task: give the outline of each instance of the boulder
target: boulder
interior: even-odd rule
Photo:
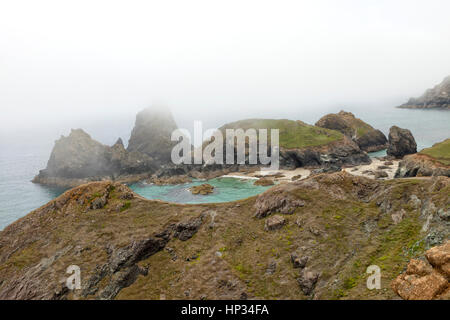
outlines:
[[[300,287],[300,288],[305,295],[311,295],[319,278],[319,274],[317,272],[311,271],[304,269],[300,274],[299,278],[297,280]]]
[[[294,268],[304,268],[306,265],[309,259],[309,257],[307,256],[300,256],[300,255],[296,253],[292,253],[291,256],[291,261],[293,265]]]
[[[387,178],[388,176],[388,174],[384,171],[380,170],[376,170],[374,175],[376,179],[383,178]]]
[[[285,218],[280,215],[275,215],[270,217],[265,221],[265,225],[264,229],[267,231],[269,231],[276,230],[281,228],[285,225],[286,221]]]
[[[391,284],[391,288],[402,298],[406,300],[429,300],[439,298],[439,296],[448,292],[450,287],[449,283],[450,275],[450,241],[447,241],[445,244],[431,248],[425,254],[429,263],[421,260],[411,259],[408,265],[406,272],[398,276]]]
[[[406,155],[416,153],[417,151],[417,145],[415,140],[410,130],[400,128],[396,126],[391,126],[389,133],[389,143],[387,151],[387,155],[392,156],[397,158],[401,158]]]

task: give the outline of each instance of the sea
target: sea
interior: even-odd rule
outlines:
[[[0,230],[35,209],[45,204],[65,191],[64,189],[48,187],[35,184],[30,182],[40,169],[45,168],[53,146],[53,142],[60,137],[53,132],[44,134],[39,130],[28,135],[18,136],[14,133],[10,135],[3,133],[0,137]],[[414,136],[418,145],[418,150],[429,147],[438,142],[450,137],[450,111],[442,110],[415,110],[391,108],[371,109],[357,109],[345,108],[375,128],[379,129],[387,135],[392,125],[410,129]],[[159,199],[183,203],[214,202],[224,202],[249,197],[264,191],[268,187],[254,186],[252,181],[229,178],[221,178],[208,181],[216,187],[214,193],[207,196],[192,196],[188,190],[190,186],[198,184],[202,181],[194,181],[190,184],[175,186],[157,186],[140,183],[131,186],[134,191],[149,199]],[[118,135],[115,126],[107,126],[100,132],[93,132],[88,130],[92,137],[106,144],[113,144]],[[290,119],[301,120],[308,123],[313,124],[325,113],[312,110],[303,112],[289,115]],[[130,132],[134,122],[130,121],[119,132]],[[376,156],[384,155],[384,150],[371,155]],[[61,131],[66,135],[70,132],[70,128]],[[122,135],[123,140],[127,141],[127,136]],[[216,126],[219,126],[229,121],[224,121]],[[332,110],[328,112],[337,112],[340,110]]]

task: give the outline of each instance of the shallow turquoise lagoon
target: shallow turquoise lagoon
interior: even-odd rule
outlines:
[[[157,199],[179,203],[210,203],[234,201],[235,200],[247,198],[263,192],[272,186],[254,186],[253,183],[257,180],[251,179],[241,179],[229,177],[222,177],[213,179],[207,181],[203,180],[196,180],[190,183],[178,185],[168,185],[160,186],[152,184],[138,183],[130,185],[130,188],[138,194],[149,199]],[[193,195],[189,190],[190,187],[203,184],[204,182],[214,186],[214,193],[207,195]]]

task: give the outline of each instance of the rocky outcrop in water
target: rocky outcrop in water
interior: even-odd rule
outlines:
[[[396,158],[401,158],[406,155],[416,153],[417,151],[417,145],[415,140],[410,130],[400,128],[396,126],[391,126],[389,133],[389,143],[387,151],[387,156],[392,156]]]
[[[40,171],[32,182],[67,187],[78,185],[86,182],[95,180],[116,179],[124,178],[128,175],[134,175],[154,171],[155,167],[151,158],[144,154],[137,152],[130,152],[126,151],[120,138],[112,147],[104,145],[93,139],[85,132],[81,129],[72,130],[67,137],[62,136],[59,140],[56,141],[46,168]]]
[[[372,152],[382,150],[387,148],[387,137],[379,130],[375,129],[360,119],[355,117],[351,112],[340,111],[338,114],[328,114],[322,117],[315,125],[321,127],[336,130],[341,132],[356,142],[361,149],[367,152]]]
[[[417,98],[410,98],[408,102],[399,106],[399,108],[418,109],[431,109],[435,108],[440,109],[450,110],[450,76],[447,76],[442,82],[431,89],[429,89],[421,96]]]
[[[171,133],[178,128],[170,111],[166,108],[160,108],[154,107],[152,108],[148,108],[138,113],[136,117],[135,125],[132,131],[127,150],[130,152],[138,152],[143,153],[151,157],[155,164],[159,165],[171,163],[171,153],[173,146],[175,146],[177,142],[171,141]]]
[[[202,185],[194,186],[189,189],[192,194],[207,195],[213,193],[214,189],[214,188],[212,185],[208,184],[200,184]]]

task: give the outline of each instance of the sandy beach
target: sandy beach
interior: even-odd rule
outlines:
[[[239,172],[232,172],[222,177],[228,177],[244,179],[257,179],[266,177],[278,182],[288,182],[293,181],[291,178],[301,176],[295,180],[299,180],[306,179],[311,173],[311,169],[301,168],[297,168],[292,170],[286,170],[282,169],[276,170],[264,170],[247,173]],[[377,177],[380,179],[393,179],[399,163],[399,160],[385,161],[387,160],[381,160],[377,158],[372,158],[372,163],[367,165],[362,165],[351,167],[341,169],[353,175],[368,177],[366,178],[376,179],[375,172],[384,172],[388,175],[385,177]]]

